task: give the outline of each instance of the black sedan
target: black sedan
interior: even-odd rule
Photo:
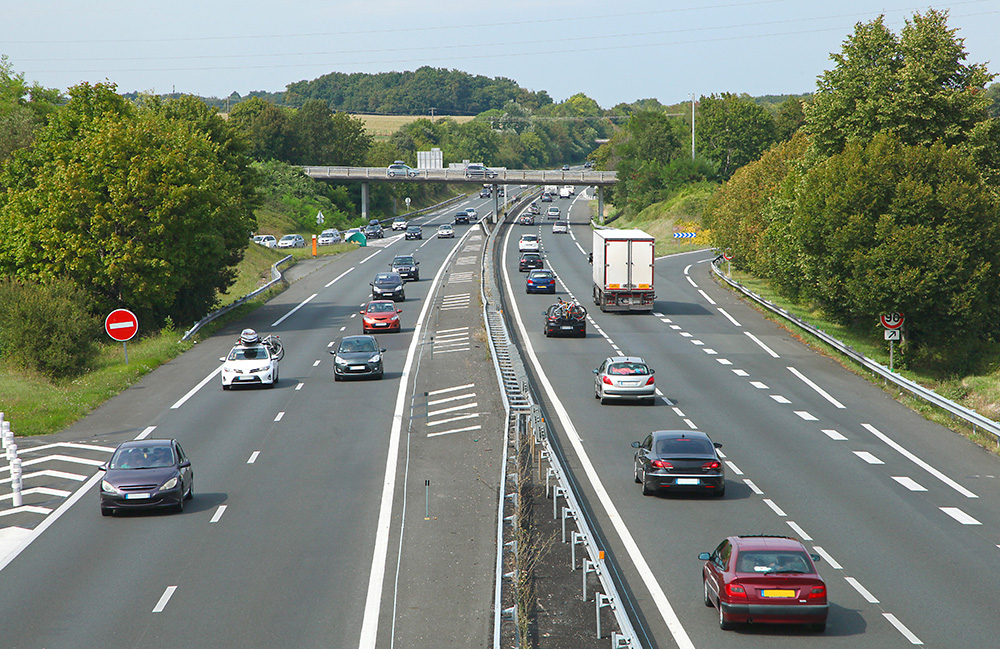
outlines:
[[[334,356],[334,378],[336,382],[349,378],[367,378],[382,379],[384,374],[383,354],[387,350],[380,348],[376,338],[371,335],[355,335],[342,338],[338,347],[329,353]]]
[[[401,301],[405,300],[404,282],[402,278],[398,273],[392,272],[386,273],[377,273],[371,285],[372,289],[372,299],[376,300],[381,299],[390,299],[394,301]]]
[[[419,261],[415,259],[412,255],[396,255],[389,264],[391,271],[397,273],[405,280],[419,281]]]
[[[169,508],[178,512],[183,511],[185,500],[192,499],[194,492],[194,475],[191,463],[175,439],[147,439],[125,442],[118,447],[107,464],[100,467],[104,474],[100,487],[100,504],[102,516],[110,516],[118,511],[151,508]]]
[[[422,228],[419,226],[408,226],[405,233],[405,239],[409,240],[413,239],[422,240]]]
[[[525,252],[521,254],[519,261],[519,271],[522,272],[534,269],[539,269],[543,268],[543,263],[542,256],[536,252]]]
[[[384,238],[384,232],[380,224],[371,224],[364,227],[363,231],[367,239],[378,238]]]
[[[632,442],[632,447],[636,449],[634,464],[635,482],[642,484],[642,495],[650,495],[658,491],[700,491],[721,497],[725,494],[725,475],[724,468],[716,449],[721,448],[721,444],[712,442],[707,434],[697,431],[668,430],[651,432],[643,441]]]

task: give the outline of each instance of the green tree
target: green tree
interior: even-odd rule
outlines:
[[[46,121],[62,100],[62,96],[55,90],[45,89],[36,83],[31,85],[26,82],[23,74],[15,73],[7,56],[0,54],[0,161],[8,157],[13,150],[27,146],[31,142],[34,131]]]
[[[268,160],[291,161],[296,147],[295,134],[290,121],[290,111],[258,97],[252,97],[234,106],[229,115],[229,123],[249,141],[249,155],[260,161]]]
[[[749,96],[724,93],[720,95],[702,96],[699,103],[699,111],[696,127],[698,151],[716,165],[720,177],[729,178],[736,169],[760,157],[766,149],[775,142],[775,123],[767,110],[752,100]]]
[[[791,140],[803,124],[805,120],[803,105],[803,101],[795,97],[789,97],[778,106],[777,113],[774,119],[775,123],[775,135],[776,141],[781,142]]]

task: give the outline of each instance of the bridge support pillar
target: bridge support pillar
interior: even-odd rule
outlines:
[[[366,225],[369,220],[369,186],[367,182],[362,182],[361,187],[361,213]]]
[[[495,182],[491,187],[491,191],[494,199],[493,224],[500,222],[500,204],[501,206],[498,190],[498,186]]]
[[[599,224],[604,225],[604,207],[603,186],[597,186],[598,204],[598,220]]]

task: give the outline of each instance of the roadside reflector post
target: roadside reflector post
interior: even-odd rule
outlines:
[[[426,478],[425,483],[425,520],[430,520],[429,511],[429,492],[430,480]]]
[[[317,235],[313,234],[312,237],[312,256],[315,257],[317,256]]]

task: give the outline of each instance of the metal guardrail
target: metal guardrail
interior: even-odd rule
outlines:
[[[958,404],[915,382],[889,370],[884,366],[858,352],[849,346],[746,288],[738,282],[726,276],[718,267],[718,257],[712,262],[712,269],[718,277],[749,298],[776,314],[784,318],[837,350],[880,377],[913,395],[933,405],[970,424],[974,430],[981,429],[995,436],[1000,446],[1000,423]]]
[[[416,176],[400,175],[389,177],[384,167],[303,166],[302,172],[317,180],[409,182],[431,182],[517,184],[533,184],[537,185],[552,184],[594,185],[609,186],[617,183],[617,171],[572,170],[568,171],[556,170],[490,170],[497,175],[489,178],[482,175],[467,176],[465,169],[419,169]]]

